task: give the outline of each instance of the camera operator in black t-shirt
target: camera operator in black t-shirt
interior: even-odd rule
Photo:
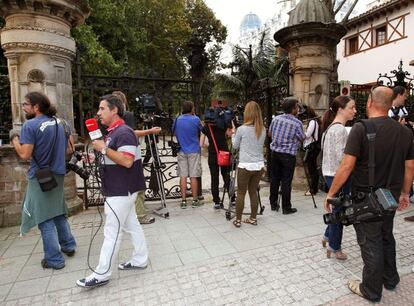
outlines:
[[[399,203],[399,210],[407,209],[409,202],[409,191],[413,181],[414,165],[414,156],[413,135],[409,129],[393,120],[386,115],[391,107],[393,93],[390,88],[382,86],[373,89],[367,101],[367,113],[370,121],[374,124],[376,132],[375,145],[375,173],[374,190],[381,188],[389,188],[393,196]],[[395,240],[393,234],[393,221],[395,212],[391,212],[368,222],[355,223],[354,226],[364,265],[362,276],[362,282],[355,280],[348,282],[349,289],[354,293],[372,301],[381,301],[383,285],[387,290],[393,290],[400,281],[396,265],[396,255]],[[352,173],[352,194],[369,191],[368,160],[369,162],[367,132],[362,123],[357,122],[353,127],[348,138],[344,153],[344,157],[338,169],[328,194],[327,199],[332,198]],[[326,199],[325,209],[329,212],[331,211]]]
[[[221,201],[219,193],[219,171],[220,169],[224,184],[224,188],[228,189],[230,177],[229,178],[230,167],[219,167],[217,161],[217,155],[216,151],[210,130],[210,128],[214,136],[217,147],[219,151],[229,151],[227,141],[231,134],[231,127],[224,125],[224,127],[219,126],[213,123],[206,123],[203,127],[201,132],[202,132],[200,139],[200,146],[205,148],[205,137],[209,138],[208,139],[208,163],[210,171],[211,181],[211,191],[213,196],[214,208],[217,209],[223,208],[223,204]],[[218,107],[221,106],[220,102]]]

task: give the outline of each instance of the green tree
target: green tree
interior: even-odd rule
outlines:
[[[233,61],[226,66],[232,70],[231,74],[223,73],[217,73],[215,77],[214,94],[217,98],[230,99],[228,100],[238,102],[240,101],[244,102],[251,98],[260,85],[260,81],[267,78],[271,81],[272,85],[286,85],[288,80],[287,70],[288,68],[288,60],[286,56],[277,56],[274,42],[269,37],[268,33],[262,32],[260,41],[257,46],[250,46],[250,48],[242,48],[237,45],[233,47]]]
[[[185,59],[189,52],[188,42],[195,34],[207,44],[211,41],[215,42],[212,54],[216,54],[220,44],[225,40],[226,30],[216,18],[211,10],[200,0],[89,0],[92,11],[91,16],[86,20],[86,24],[73,30],[75,40],[85,46],[85,51],[82,56],[82,66],[84,73],[105,74],[121,73],[125,55],[128,55],[129,67],[129,73],[149,74],[161,76],[164,72],[167,76],[181,77],[185,76],[188,68]]]

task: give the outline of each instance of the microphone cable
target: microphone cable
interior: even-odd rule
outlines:
[[[103,196],[104,204],[106,203],[113,213],[116,219],[118,224],[118,228],[115,240],[114,246],[111,253],[108,269],[104,272],[101,273],[96,271],[95,269],[91,267],[90,260],[90,253],[92,246],[94,240],[99,231],[102,226],[103,222],[103,217],[99,205],[98,206],[98,212],[100,216],[100,222],[98,227],[96,231],[93,235],[90,242],[88,249],[87,260],[88,268],[94,273],[98,275],[104,275],[109,272],[111,268],[112,262],[119,236],[120,232],[120,227],[121,227],[119,218],[111,206],[106,199],[106,196]],[[105,165],[105,157],[99,152],[94,151],[95,159],[95,167],[93,168],[89,158],[88,151],[86,151],[87,156],[88,154],[87,163],[91,169],[95,169],[95,176],[97,183],[97,187],[104,195],[104,191],[102,182],[103,172]]]

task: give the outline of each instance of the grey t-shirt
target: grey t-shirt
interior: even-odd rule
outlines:
[[[237,130],[235,134],[232,139],[233,147],[237,149],[240,148],[239,153],[239,163],[255,163],[264,161],[263,150],[264,143],[265,139],[265,128],[259,138],[257,138],[256,133],[254,126],[241,125]]]

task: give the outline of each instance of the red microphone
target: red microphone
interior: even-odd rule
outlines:
[[[92,118],[90,119],[85,120],[85,124],[88,131],[89,131],[89,135],[92,141],[95,140],[104,138],[98,126],[97,120],[94,118]]]

